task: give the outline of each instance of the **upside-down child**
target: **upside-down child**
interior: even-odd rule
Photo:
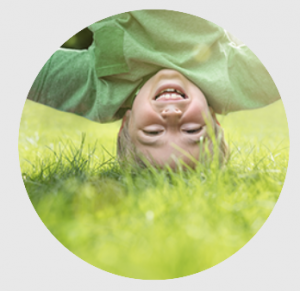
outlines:
[[[94,43],[86,50],[60,49],[52,55],[37,77],[28,95],[28,99],[65,111],[74,113],[99,122],[108,122],[123,118],[122,125],[118,134],[117,153],[120,161],[130,160],[141,165],[145,159],[157,167],[168,165],[173,168],[177,168],[179,161],[191,167],[195,167],[195,160],[199,160],[202,153],[199,144],[200,139],[210,147],[212,139],[207,128],[212,128],[219,145],[220,156],[225,157],[227,149],[223,132],[214,113],[223,114],[235,111],[263,107],[281,98],[277,89],[266,69],[248,47],[236,40],[220,27],[201,18],[178,12],[159,10],[143,10],[124,13],[104,19],[90,26],[94,36]]]

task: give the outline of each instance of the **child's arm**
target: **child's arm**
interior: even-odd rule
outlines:
[[[86,117],[93,120],[100,120],[97,104],[97,87],[96,82],[100,82],[96,78],[93,63],[93,54],[88,50],[81,50],[60,49],[54,53],[44,66],[33,83],[27,98],[36,102],[50,106],[59,110],[75,113]]]
[[[270,104],[280,99],[280,96],[278,90],[267,70],[257,57],[245,44],[225,30],[225,34],[224,38],[220,39],[219,44],[220,48],[225,52],[227,65],[226,77],[229,81],[232,93],[224,109],[225,112],[229,112],[241,110],[259,108]]]
[[[96,73],[94,45],[91,45],[88,50],[60,49],[54,53],[41,70],[34,82],[31,88],[27,98],[31,100],[54,108],[62,111],[74,113],[87,118],[91,120],[103,123],[122,118],[129,105],[124,101],[135,92],[140,80],[136,82],[121,80],[107,76],[99,78]]]

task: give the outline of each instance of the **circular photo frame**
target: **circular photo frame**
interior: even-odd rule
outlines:
[[[211,268],[231,256],[246,244],[258,231],[268,218],[281,192],[287,169],[289,153],[289,132],[284,108],[278,91],[269,73],[251,50],[241,41],[219,26],[202,18],[179,12],[164,10],[138,10],[115,15],[90,25],[65,42],[48,60],[31,86],[21,119],[19,138],[19,154],[23,180],[29,197],[36,211],[47,228],[63,245],[80,258],[94,266],[114,274],[137,279],[163,280],[187,276]]]

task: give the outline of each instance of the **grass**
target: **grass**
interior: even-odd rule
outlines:
[[[225,117],[219,117],[231,149],[231,159],[225,168],[219,169],[213,164],[207,168],[200,167],[195,171],[175,172],[152,169],[123,171],[114,160],[116,136],[120,122],[101,125],[70,114],[62,113],[27,100],[25,105],[20,126],[19,145],[20,162],[23,180],[29,196],[39,216],[54,236],[66,247],[76,255],[92,265],[112,273],[133,278],[148,279],[167,279],[185,276],[199,272],[220,263],[245,245],[257,232],[269,216],[280,194],[284,181],[288,162],[289,144],[287,122],[281,101],[262,109],[231,114]]]

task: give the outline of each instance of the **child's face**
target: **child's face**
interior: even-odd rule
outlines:
[[[156,164],[160,166],[168,164],[173,168],[176,167],[176,159],[180,158],[190,166],[194,165],[191,159],[182,153],[178,148],[191,155],[197,160],[199,159],[199,141],[201,136],[205,137],[207,134],[207,122],[212,122],[212,118],[205,97],[199,88],[178,72],[173,70],[165,69],[160,71],[145,83],[136,97],[131,111],[129,125],[129,134],[138,151],[149,158]]]

